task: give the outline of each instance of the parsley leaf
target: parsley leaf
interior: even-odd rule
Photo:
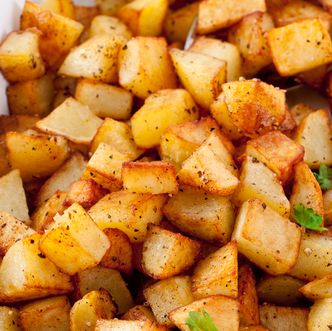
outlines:
[[[325,165],[320,165],[319,172],[317,173],[314,172],[314,174],[322,190],[327,190],[331,188],[332,188],[332,169]]]
[[[321,225],[323,220],[321,215],[315,214],[312,208],[307,208],[301,203],[296,205],[295,206],[293,210],[293,214],[297,223],[302,226],[304,227],[312,230],[327,231],[328,229],[319,225]]]
[[[193,311],[189,312],[189,316],[186,322],[186,324],[189,328],[192,331],[218,331],[218,330],[213,321],[211,317],[205,309],[203,309],[203,314],[199,313],[200,312]]]

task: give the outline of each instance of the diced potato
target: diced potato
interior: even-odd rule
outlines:
[[[241,75],[241,68],[242,62],[239,50],[236,46],[230,43],[222,41],[217,39],[204,37],[197,37],[190,48],[189,51],[205,54],[217,58],[226,62],[227,64],[227,81],[231,81],[238,80]]]
[[[239,186],[238,186],[233,198],[237,205],[240,205],[247,200],[255,198],[259,199],[283,216],[288,217],[290,213],[290,204],[279,181],[276,176],[275,173],[254,157],[248,156],[242,164],[242,167]]]
[[[135,142],[139,147],[146,148],[151,148],[159,145],[163,134],[170,126],[183,123],[197,119],[199,115],[198,110],[190,94],[183,89],[168,90],[162,90],[153,94],[146,99],[144,105],[131,117],[131,123],[133,135]]]
[[[304,282],[300,280],[287,275],[283,275],[275,276],[266,275],[261,278],[257,285],[257,291],[260,301],[282,306],[291,306],[299,303],[303,297],[299,291],[299,290],[304,284]]]
[[[58,215],[54,216],[54,222],[45,232],[40,241],[40,248],[42,252],[62,270],[68,274],[72,275],[80,271],[94,266],[98,264],[110,246],[110,243],[107,237],[97,226],[81,206],[75,203],[72,206],[65,210],[62,216]]]
[[[112,146],[102,142],[98,147],[90,159],[82,175],[81,179],[92,179],[99,184],[104,188],[111,191],[115,191],[120,190],[122,186],[121,173],[122,164],[127,161],[130,161],[132,158],[127,154],[120,153],[116,148]]]
[[[314,109],[308,105],[307,105],[303,103],[298,103],[291,108],[290,111],[297,125],[299,126],[304,118],[311,113],[314,112]]]
[[[194,19],[198,13],[198,2],[193,2],[195,3],[188,4],[172,12],[168,12],[165,19],[164,26],[164,32],[169,42],[180,42],[184,43],[185,42],[191,26]]]
[[[120,20],[118,18],[105,15],[97,15],[92,19],[89,29],[89,38],[96,36],[94,35],[107,34],[113,36],[121,36],[127,41],[132,38],[132,34],[126,25]]]
[[[323,195],[324,214],[324,223],[328,225],[332,225],[332,190],[327,190]]]
[[[177,234],[161,228],[157,226],[151,226],[149,229],[143,245],[142,254],[142,266],[145,273],[155,279],[164,279],[175,276],[189,269],[195,262],[200,252],[200,245],[199,243],[180,234]]]
[[[299,126],[295,135],[295,141],[303,146],[305,151],[304,157],[304,161],[312,168],[319,168],[320,164],[332,165],[332,130],[330,121],[329,116],[325,110],[318,110],[311,113],[305,117]]]
[[[238,0],[235,2],[232,0],[205,0],[200,3],[199,10],[198,21],[198,25],[197,29],[198,33],[203,34],[213,32],[222,28],[228,27],[239,21],[243,17],[249,14],[258,11],[266,12],[266,6],[264,0]]]
[[[248,76],[252,76],[272,62],[271,52],[267,40],[266,33],[275,27],[272,18],[268,13],[260,12],[255,12],[243,18],[238,24],[231,28],[228,34],[228,40],[232,43],[237,46],[241,54],[243,61],[243,65],[242,67],[244,75]]]
[[[278,131],[272,131],[261,136],[255,139],[250,140],[247,144],[246,150],[246,154],[256,158],[276,173],[279,180],[284,183],[289,179],[292,174],[293,168],[295,164],[302,160],[304,153],[304,148],[302,146]]]
[[[0,329],[6,331],[21,331],[21,329],[19,325],[18,316],[18,309],[4,306],[0,306]]]
[[[162,214],[161,210],[167,198],[163,195],[142,194],[119,191],[107,195],[96,203],[88,212],[91,217],[101,229],[110,228],[116,228],[126,233],[132,242],[142,242],[146,236],[147,228],[149,223],[158,225],[162,218]]]
[[[70,323],[69,318],[70,309],[71,307],[68,299],[64,296],[59,296],[61,297],[57,297],[39,300],[28,304],[22,307],[19,312],[19,320],[20,324],[25,331],[46,331],[50,330],[65,331],[69,330]]]
[[[270,331],[293,330],[309,331],[307,327],[308,314],[309,312],[307,308],[280,307],[267,304],[260,306],[260,317],[262,325],[269,329]]]
[[[70,312],[70,331],[95,331],[96,321],[99,319],[112,319],[115,315],[117,308],[113,302],[109,292],[104,289],[100,289],[88,293],[81,299],[75,302]]]
[[[172,64],[168,53],[166,41],[162,38],[148,37],[137,37],[132,39],[121,49],[119,56],[119,81],[120,85],[140,98],[144,99],[153,93],[163,89],[171,89],[176,88],[176,78]]]
[[[19,169],[23,180],[24,181],[28,182],[34,179],[45,177],[50,175],[60,167],[68,156],[69,152],[68,144],[65,138],[61,137],[41,135],[42,134],[33,134],[13,132],[8,132],[6,135],[6,145],[8,152],[8,159],[12,168]]]
[[[45,71],[45,67],[39,49],[39,32],[31,30],[29,31],[11,32],[0,46],[0,70],[8,81],[24,81],[38,78],[44,75]]]
[[[275,275],[286,273],[295,265],[298,254],[301,241],[301,228],[294,223],[283,217],[269,207],[263,202],[257,199],[245,201],[241,207],[238,214],[232,239],[237,241],[239,252],[244,255],[255,264],[268,273]]]
[[[130,118],[132,108],[133,98],[131,93],[121,88],[98,82],[91,81],[86,79],[82,79],[78,81],[75,94],[75,98],[81,103],[88,106],[90,110],[100,117],[110,117],[117,120],[126,120]]]
[[[93,330],[98,331],[110,331],[108,330],[117,331],[146,331],[151,330],[143,324],[145,324],[145,323],[141,321],[127,321],[115,319],[109,320],[98,319],[96,323],[96,328]]]
[[[111,16],[116,14],[120,8],[129,2],[129,0],[96,0],[97,5],[100,10],[101,14],[105,15],[109,15]]]
[[[317,300],[321,299],[330,298],[332,297],[332,274],[329,274],[319,279],[317,279],[306,284],[299,289],[300,292],[308,298],[312,300]]]
[[[317,300],[311,308],[310,311],[308,318],[308,331],[327,331],[331,329],[332,321],[332,298],[328,298],[326,299]]]
[[[170,317],[172,321],[181,331],[187,331],[191,330],[186,323],[191,311],[202,313],[203,309],[210,315],[217,329],[217,330],[230,331],[238,330],[239,326],[239,310],[237,301],[233,299],[220,295],[216,295],[210,297],[192,302],[192,303],[174,310],[170,313]]]
[[[182,187],[176,195],[170,198],[164,207],[163,211],[168,220],[180,230],[194,237],[220,245],[222,244],[226,244],[230,239],[235,219],[234,210],[230,200],[225,197],[210,194],[203,191],[187,187]]]
[[[78,78],[82,78],[82,77],[99,81],[106,83],[116,83],[118,79],[118,54],[120,49],[126,41],[121,37],[110,36],[106,34],[97,35],[89,39],[78,46],[72,49],[65,59],[60,68],[58,74]]]
[[[191,289],[191,280],[189,276],[176,276],[158,282],[148,287],[144,290],[144,295],[152,310],[159,324],[170,326],[174,326],[173,322],[169,319],[168,315],[171,311],[175,309],[189,304],[193,302],[193,297]]]
[[[127,162],[122,165],[122,174],[123,188],[130,192],[141,193],[164,194],[166,193],[171,194],[176,194],[178,191],[178,186],[176,178],[176,170],[173,164],[165,161],[155,161],[151,162]]]
[[[238,263],[237,259],[238,255],[236,242],[232,241],[215,252],[200,260],[193,271],[192,280],[192,290],[195,299],[198,299],[215,295],[224,295],[236,299],[238,295]]]
[[[327,235],[318,234],[313,232],[306,232],[303,236],[296,264],[289,273],[291,275],[297,278],[309,281],[326,276],[327,275],[332,272],[331,256],[332,244],[332,238]]]
[[[285,91],[281,90],[259,80],[254,79],[252,80],[242,80],[223,84],[224,99],[228,109],[230,118],[231,118],[235,126],[246,135],[250,137],[254,137],[261,133],[272,130],[281,125],[285,117],[286,108]],[[249,117],[251,121],[247,121]]]
[[[44,9],[46,9],[61,15],[74,19],[75,17],[75,9],[72,0],[43,0],[40,5]]]
[[[308,19],[293,23],[283,27],[273,29],[268,32],[268,41],[272,54],[273,62],[278,72],[282,76],[290,76],[328,63],[332,61],[332,43],[328,32],[324,27],[319,19],[315,18],[316,19]]]
[[[78,273],[75,277],[76,283],[75,295],[77,299],[82,298],[86,294],[94,290],[99,290],[102,288],[110,292],[112,298],[118,308],[118,314],[122,314],[130,309],[134,305],[132,297],[119,271],[98,267],[94,268],[88,269]]]
[[[102,122],[102,120],[98,117],[86,106],[72,98],[68,98],[58,107],[54,110],[46,117],[36,123],[37,128],[47,133],[49,132],[55,134],[64,136],[69,140],[75,143],[89,144],[92,140]]]
[[[174,48],[169,51],[177,74],[179,76],[180,80],[183,85],[193,97],[198,104],[205,109],[208,109],[214,100],[218,96],[222,89],[221,85],[227,81],[227,63],[224,61],[209,55],[189,51],[185,51]]]
[[[260,321],[258,299],[256,291],[256,286],[255,276],[249,264],[244,264],[239,268],[238,289],[238,296],[240,319],[240,326],[250,326],[259,324]],[[251,330],[255,331],[255,329]],[[256,331],[260,331],[259,329]]]
[[[58,268],[47,258],[41,252],[38,247],[41,235],[35,234],[19,241],[10,247],[3,259],[0,268],[0,289],[1,287],[0,302],[6,303],[29,300],[47,296],[68,293],[72,291],[72,286],[69,276],[60,272]]]
[[[0,211],[0,254],[1,256],[5,255],[9,248],[16,242],[20,240],[33,234],[35,231],[22,222],[6,212]]]
[[[280,131],[287,135],[292,136],[293,131],[297,126],[297,125],[291,113],[287,107],[286,109],[284,121],[281,123],[280,127]]]
[[[19,170],[13,170],[5,176],[0,177],[0,208],[1,212],[6,212],[13,216],[19,220],[25,223],[29,223],[29,212],[28,208],[24,189],[22,181]]]
[[[39,119],[37,116],[27,115],[0,115],[0,133],[2,134],[7,132],[14,131],[22,133],[23,132],[31,129],[34,128],[35,124]]]
[[[44,116],[48,114],[51,110],[52,105],[54,97],[54,88],[53,79],[52,75],[45,75],[38,79],[30,80],[23,82],[19,82],[8,86],[7,91],[7,96],[9,108],[11,114],[38,115]]]
[[[62,62],[63,58],[76,43],[83,30],[83,25],[76,21],[62,15],[57,14],[47,10],[43,9],[38,5],[32,2],[26,1],[20,21],[22,31],[23,30],[34,27],[41,31],[40,42],[39,48],[42,56],[48,66],[52,67],[56,67]]]

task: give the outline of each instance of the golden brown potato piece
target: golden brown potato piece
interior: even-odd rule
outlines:
[[[206,297],[217,295],[222,295],[236,299],[238,295],[238,263],[237,259],[238,255],[236,242],[232,241],[231,242],[199,261],[193,272],[192,279],[192,290],[195,299],[200,299]]]
[[[214,100],[218,96],[222,89],[221,85],[227,81],[227,63],[224,61],[209,55],[188,51],[181,50],[174,48],[169,51],[177,74],[182,84],[191,94],[196,102],[204,109],[208,109]]]
[[[133,252],[131,244],[129,239],[127,235],[123,232],[118,229],[114,228],[107,228],[103,230],[110,242],[110,246],[103,257],[100,263],[102,267],[114,269],[128,274],[132,273],[133,267]]]
[[[65,16],[54,13],[48,10],[43,9],[38,5],[27,0],[20,19],[21,29],[23,30],[34,27],[41,31],[40,42],[40,46],[39,46],[41,54],[47,65],[47,66],[56,68],[61,62],[63,58],[76,43],[83,30],[83,25]]]
[[[141,321],[128,321],[116,319],[108,320],[103,319],[99,319],[96,323],[96,328],[93,330],[98,331],[106,331],[110,330],[117,331],[127,330],[134,331],[148,331],[150,330],[150,326],[145,323]]]
[[[232,239],[237,241],[239,252],[243,254],[255,264],[268,273],[274,275],[283,274],[290,270],[295,264],[299,251],[301,240],[301,228],[294,223],[283,217],[269,207],[263,202],[257,199],[252,199],[243,203],[238,214]]]
[[[324,223],[328,225],[332,225],[332,191],[331,189],[327,191],[323,194],[324,215]]]
[[[23,301],[54,295],[58,295],[71,292],[73,288],[69,276],[60,272],[58,268],[39,250],[39,243],[41,235],[35,234],[19,241],[10,247],[3,259],[0,268],[0,290],[1,288],[0,302],[8,303],[13,302]]]
[[[75,19],[75,8],[73,3],[72,0],[43,0],[40,5],[43,9],[46,9],[56,13],[70,18]]]
[[[332,61],[332,43],[328,32],[324,27],[319,19],[315,18],[316,19],[308,19],[293,23],[283,27],[273,29],[268,32],[268,42],[271,49],[273,62],[278,72],[282,76],[290,76],[328,63]]]
[[[230,331],[238,330],[239,326],[239,312],[238,303],[236,300],[220,295],[215,295],[199,300],[192,302],[192,303],[174,310],[169,314],[172,321],[181,331],[188,331],[190,330],[186,323],[189,316],[189,312],[198,312],[202,314],[203,309],[210,315],[214,323],[217,328],[217,330]]]
[[[176,78],[172,64],[167,49],[167,44],[164,38],[146,37],[137,37],[132,39],[121,49],[119,56],[119,81],[120,85],[140,98],[144,99],[153,93],[163,89],[171,89],[176,88]]]
[[[31,129],[34,128],[35,124],[39,119],[39,117],[38,116],[26,115],[0,115],[0,132],[1,134],[12,131],[18,132],[22,133],[23,132]]]
[[[128,0],[96,0],[96,3],[99,9],[101,14],[106,15],[114,16],[122,6],[123,6],[129,2]]]
[[[306,284],[299,289],[300,292],[308,298],[314,301],[314,300],[318,300],[332,297],[332,274],[329,274],[319,279],[317,279]]]
[[[161,211],[166,199],[166,195],[139,194],[122,191],[118,191],[107,195],[96,203],[89,211],[89,214],[96,223],[101,229],[110,228],[116,228],[124,232],[129,237],[131,242],[143,242],[147,232],[148,223],[159,225],[162,218],[162,213]]]
[[[310,311],[308,318],[308,331],[328,331],[330,328],[332,324],[332,298],[329,298],[325,299],[317,300],[311,308]]]
[[[148,286],[144,291],[144,295],[151,308],[156,319],[159,324],[169,326],[174,326],[173,322],[169,319],[168,315],[171,311],[175,309],[192,303],[194,299],[192,295],[191,288],[191,280],[189,276],[177,276],[162,280],[157,282],[152,285]]]
[[[167,12],[168,6],[168,0],[135,0],[128,3],[121,7],[117,13],[117,15],[130,29],[134,35],[145,36],[158,36],[162,33],[163,23]],[[153,19],[150,17],[153,16]]]
[[[303,103],[299,103],[295,105],[290,109],[290,112],[295,121],[297,125],[298,126],[299,126],[304,118],[311,113],[314,112],[314,109],[310,106]]]
[[[197,29],[198,33],[203,34],[213,32],[222,28],[228,27],[239,21],[243,17],[249,14],[258,11],[266,12],[266,6],[264,0],[236,0],[235,2],[232,0],[206,0],[201,2],[199,8],[198,21],[198,25]]]
[[[27,304],[20,309],[19,314],[19,322],[21,327],[26,331],[32,331],[36,330],[45,331],[53,329],[59,331],[65,331],[69,330],[70,323],[69,318],[70,308],[71,308],[69,300],[64,296],[55,297],[36,301],[31,303]]]
[[[176,178],[176,171],[175,167],[172,163],[163,161],[141,162],[135,161],[137,162],[127,162],[122,165],[122,174],[123,188],[130,192],[141,193],[164,194],[166,193],[171,194],[176,194],[178,191],[178,186]]]
[[[0,306],[0,326],[1,330],[10,331],[21,331],[21,329],[19,325],[18,314],[18,309],[4,306]]]

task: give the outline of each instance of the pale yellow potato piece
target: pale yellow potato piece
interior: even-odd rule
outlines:
[[[290,109],[290,112],[296,123],[299,126],[304,118],[311,113],[314,112],[314,109],[310,106],[306,104],[302,103],[299,103],[295,105]]]
[[[0,306],[0,326],[1,330],[10,331],[21,331],[21,329],[19,325],[18,314],[18,309],[4,306]]]
[[[300,292],[308,298],[312,300],[315,300],[328,298],[332,298],[332,274],[329,274],[319,279],[314,280],[306,284],[299,289]]]
[[[110,320],[100,319],[101,320],[97,320],[95,331],[110,331],[108,330],[117,331],[122,331],[126,330],[131,331],[148,331],[151,329],[142,321],[127,321],[115,319]]]
[[[308,318],[308,331],[329,331],[332,324],[332,298],[329,298],[325,299],[317,300],[314,304],[310,309],[310,312]]]

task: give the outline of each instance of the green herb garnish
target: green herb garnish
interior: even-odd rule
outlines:
[[[211,317],[205,309],[203,309],[202,314],[198,312],[194,311],[189,312],[189,316],[186,322],[186,324],[189,328],[192,331],[218,331],[218,330],[213,321]]]
[[[325,165],[320,165],[319,172],[317,173],[314,172],[314,174],[322,190],[327,190],[331,188],[332,188],[332,169]]]
[[[315,214],[315,213],[312,208],[307,208],[301,203],[294,206],[293,213],[295,219],[298,224],[308,229],[315,230],[323,231],[327,231],[328,229],[324,227],[321,227],[322,222],[323,220],[321,215]]]

